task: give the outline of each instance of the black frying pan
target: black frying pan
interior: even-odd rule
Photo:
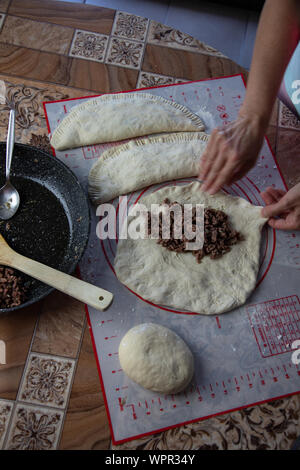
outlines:
[[[23,255],[64,272],[69,273],[73,272],[86,247],[89,235],[90,225],[90,216],[87,196],[75,175],[66,165],[56,158],[39,149],[27,145],[15,144],[11,170],[11,181],[20,194],[20,206],[16,214],[8,221],[0,221],[0,232],[12,249]],[[50,293],[54,289],[21,273],[28,290],[26,302],[17,307],[0,309],[0,314],[25,307],[41,299]],[[0,188],[5,182],[5,159],[6,143],[0,143]]]

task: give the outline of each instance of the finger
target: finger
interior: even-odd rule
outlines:
[[[276,189],[277,193],[281,195],[282,196],[284,196],[287,192],[287,190],[277,189],[278,188],[273,188],[271,189]]]
[[[222,170],[219,173],[219,175],[211,187],[209,188],[208,193],[212,195],[213,194],[220,190],[223,185],[226,184],[229,179],[231,179],[231,175],[235,170],[237,165],[237,161],[236,159],[231,157],[224,166]]]
[[[223,168],[226,161],[226,155],[225,153],[221,151],[217,156],[211,167],[209,172],[206,178],[202,188],[203,191],[207,191],[210,187],[215,181],[219,174],[221,169]]]
[[[207,173],[209,170],[209,155],[207,154],[203,155],[201,158],[201,160],[199,166],[199,172],[198,176],[200,180],[204,181],[205,178]]]
[[[268,193],[274,198],[274,200],[278,201],[287,193],[282,190],[271,187],[270,187],[268,188],[267,189]]]
[[[266,190],[265,192],[261,192],[260,194],[266,205],[270,205],[275,203],[278,202],[273,196],[271,193]]]
[[[215,158],[217,153],[218,141],[218,133],[216,129],[214,129],[209,140],[204,153],[203,154],[200,161],[200,166],[199,175],[200,179],[204,180],[210,168],[212,163]]]
[[[268,218],[280,215],[285,212],[289,209],[289,205],[285,196],[279,200],[279,201],[274,204],[273,204],[266,206],[262,209],[262,213],[263,217],[267,217]]]
[[[260,194],[262,198],[266,205],[270,205],[276,202],[270,194],[266,192],[261,192]]]
[[[214,160],[216,158],[217,154],[217,152],[213,150],[203,156],[200,163],[199,176],[202,181],[204,181],[209,173],[210,170]]]
[[[295,221],[288,220],[288,219],[281,218],[279,219],[271,218],[268,220],[268,224],[273,228],[283,230],[296,230],[300,228],[300,224]]]

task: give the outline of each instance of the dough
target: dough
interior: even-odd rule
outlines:
[[[147,300],[158,304],[203,314],[219,314],[233,309],[244,303],[255,287],[259,265],[260,251],[261,230],[267,219],[260,216],[261,207],[254,206],[242,198],[229,196],[219,192],[214,197],[200,191],[201,184],[196,182],[187,185],[166,187],[139,200],[149,209],[152,203],[161,204],[165,198],[182,203],[203,203],[206,207],[210,207],[224,211],[229,215],[232,227],[245,236],[245,240],[233,246],[230,252],[215,260],[205,257],[198,265],[192,253],[178,253],[169,251],[160,245],[153,239],[119,239],[115,261],[115,272],[120,281]],[[129,212],[128,227],[135,217],[131,217]]]
[[[129,193],[156,183],[197,175],[199,170],[199,162],[209,139],[208,135],[202,132],[190,133],[179,133],[169,134],[159,137],[154,137],[132,141],[105,151],[92,167],[89,176],[89,194],[92,201],[96,204],[107,202],[120,195]]]
[[[194,362],[192,353],[183,340],[176,334],[168,328],[152,323],[144,323],[130,329],[122,339],[119,348],[119,359],[124,372],[127,374],[130,379],[147,389],[157,392],[169,394],[177,393],[183,390],[191,381],[194,371]]]
[[[129,138],[158,133],[182,131],[204,131],[204,125],[200,118],[184,106],[165,98],[147,93],[136,93],[107,94],[87,101],[75,107],[71,111],[56,128],[51,139],[51,144],[56,150],[61,150],[100,143],[117,141]]]

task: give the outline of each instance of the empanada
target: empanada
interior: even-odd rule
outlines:
[[[89,176],[89,194],[92,201],[96,204],[104,203],[120,195],[135,191],[153,184],[175,179],[194,176],[198,175],[200,159],[210,137],[206,134],[201,132],[194,133],[181,133],[167,134],[163,136],[134,140],[122,145],[109,149],[103,153],[91,169]]]
[[[51,144],[55,149],[60,150],[107,142],[112,142],[145,135],[168,132],[191,131],[204,131],[204,126],[202,120],[187,108],[173,101],[147,93],[120,93],[104,95],[87,101],[73,108],[54,131],[51,140]]]

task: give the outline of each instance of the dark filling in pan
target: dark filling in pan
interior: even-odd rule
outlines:
[[[30,179],[19,177],[13,177],[12,182],[17,189],[20,195],[20,206],[18,211],[10,220],[6,221],[0,220],[0,231],[10,247],[19,253],[49,266],[56,267],[63,261],[69,242],[69,237],[70,231],[69,222],[63,207],[59,200],[51,191],[41,184]],[[28,276],[12,269],[6,270],[2,270],[0,274],[3,279],[0,286],[0,308],[6,308],[22,304],[26,299],[26,291],[30,288],[33,283],[37,282]]]

